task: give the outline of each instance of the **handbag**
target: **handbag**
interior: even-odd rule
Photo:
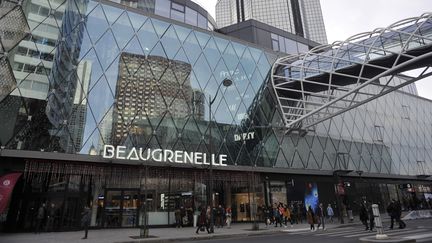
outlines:
[[[206,228],[202,227],[201,226],[200,231],[204,232],[202,231],[205,231],[205,229]]]

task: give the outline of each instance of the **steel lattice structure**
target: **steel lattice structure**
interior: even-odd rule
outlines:
[[[29,32],[29,26],[21,5],[19,1],[1,1],[0,4],[0,101],[16,88],[17,84],[8,59],[8,52],[14,48],[22,39],[24,39]]]
[[[307,53],[283,57],[277,60],[272,68],[271,79],[274,91],[287,129],[307,129],[318,123],[361,105],[416,81],[432,75],[432,13],[427,13],[420,16],[399,21],[386,28],[377,29],[371,32],[363,33],[355,35],[342,42],[336,42],[330,45],[324,45],[314,48]]]

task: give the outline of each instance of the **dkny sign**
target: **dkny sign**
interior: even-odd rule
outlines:
[[[240,141],[245,141],[254,139],[255,132],[247,132],[249,133],[234,134],[234,140],[235,142]]]

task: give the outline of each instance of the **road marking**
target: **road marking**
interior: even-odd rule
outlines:
[[[419,231],[424,231],[424,229],[412,230],[414,229],[401,229],[403,230],[395,231],[391,231],[393,232],[387,231],[385,231],[384,234],[391,235],[395,235],[409,233]],[[349,238],[361,236],[365,236],[369,234],[373,235],[378,233],[376,232],[370,232],[367,234],[357,234],[344,236],[345,238]]]
[[[426,234],[416,235],[403,237],[403,238],[408,239],[420,239],[428,237],[432,237],[432,233],[430,233]]]
[[[432,238],[426,238],[424,239],[417,239],[416,242],[432,242]]]
[[[317,235],[322,236],[327,236],[343,234],[350,233],[361,232],[365,230],[356,229],[352,229],[350,230],[346,230],[330,231],[331,232],[317,234]]]
[[[281,230],[284,232],[299,232],[308,231],[311,229],[309,228],[301,228],[297,229],[291,229]]]

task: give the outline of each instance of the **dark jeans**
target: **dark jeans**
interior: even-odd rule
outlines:
[[[366,228],[367,231],[369,228],[368,221],[366,220],[362,220],[362,223]]]
[[[393,229],[395,218],[396,217],[391,216],[390,230],[391,229]]]
[[[35,233],[40,233],[41,229],[42,229],[43,219],[37,219],[36,222]]]
[[[85,232],[83,239],[87,239],[88,233],[89,223],[85,223],[83,224],[84,234]]]
[[[318,217],[318,223],[317,227],[319,230],[319,228],[322,224],[322,228],[325,229],[325,223],[324,219],[325,221],[324,217]]]
[[[281,228],[282,226],[282,219],[280,217],[276,217],[275,220],[275,226],[276,228],[279,223]]]
[[[400,218],[400,216],[396,217],[395,218],[396,222],[398,222],[400,230],[401,229],[402,229],[406,227],[406,225]]]
[[[371,230],[372,231],[374,227],[374,219],[370,219],[369,226],[369,230]]]

